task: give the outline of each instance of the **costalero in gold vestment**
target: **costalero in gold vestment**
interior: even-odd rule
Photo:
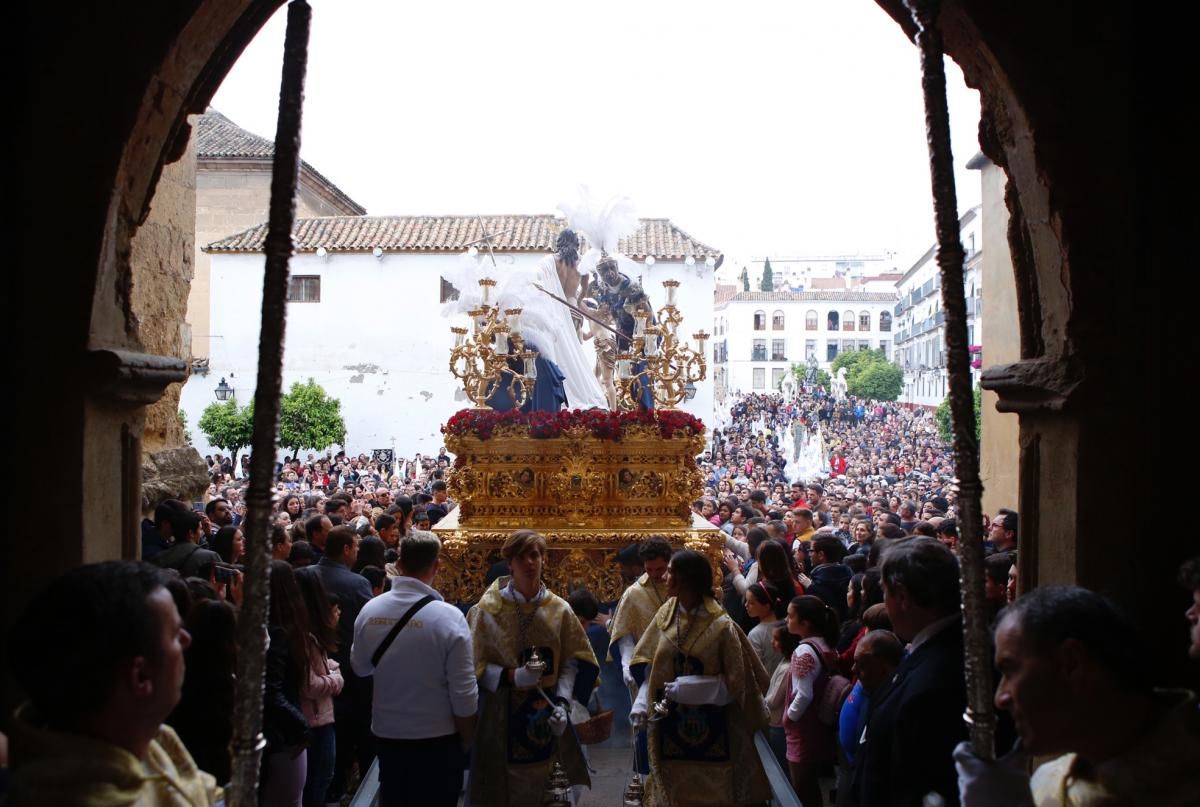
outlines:
[[[553,761],[560,761],[573,785],[591,785],[579,745],[570,729],[558,738],[553,737],[547,721],[552,707],[536,689],[517,689],[503,683],[495,693],[485,694],[471,778],[470,803],[498,807],[541,805]],[[503,597],[502,592],[512,578],[503,577],[492,584],[467,615],[472,634],[477,676],[483,675],[489,663],[512,669],[524,664],[534,646],[547,665],[540,687],[553,697],[564,661],[573,658],[580,662],[575,691],[589,690],[595,685],[598,666],[586,634],[566,601],[546,589],[535,604],[519,604]],[[520,631],[520,612],[528,614],[530,609],[537,609],[522,642]]]
[[[662,699],[665,684],[682,675],[723,675],[732,701],[724,706],[687,706],[673,702],[669,717],[649,724],[650,773],[645,804],[649,807],[673,805],[728,807],[764,801],[770,797],[770,787],[754,746],[754,734],[767,725],[768,717],[762,697],[770,680],[744,634],[715,601],[706,596],[696,615],[691,618],[680,608],[677,633],[675,598],[670,598],[658,611],[633,653],[632,665],[646,664],[651,699]],[[683,636],[683,649],[677,645],[677,636]]]
[[[657,612],[667,599],[667,584],[663,581],[653,582],[645,572],[636,582],[625,591],[619,602],[609,627],[611,645],[616,644],[626,635],[631,635],[635,642],[644,634]],[[610,649],[610,659],[613,657]]]

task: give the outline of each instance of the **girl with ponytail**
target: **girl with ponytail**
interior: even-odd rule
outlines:
[[[791,781],[797,795],[805,807],[823,804],[818,775],[824,766],[834,761],[836,745],[833,727],[825,724],[819,719],[817,707],[831,676],[837,669],[837,656],[833,649],[839,633],[839,621],[835,611],[816,596],[799,596],[792,600],[787,610],[787,629],[801,640],[792,655],[786,693],[787,706],[783,721],[786,739],[786,753]]]
[[[782,658],[772,647],[772,629],[786,613],[787,601],[774,584],[766,581],[757,581],[747,587],[744,604],[747,614],[757,620],[757,624],[750,630],[747,636],[753,649],[767,672],[773,671]]]

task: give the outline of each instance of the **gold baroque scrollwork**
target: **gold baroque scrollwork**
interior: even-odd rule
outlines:
[[[546,583],[564,597],[572,584],[584,584],[603,602],[615,601],[624,589],[614,557],[623,546],[660,534],[675,546],[702,550],[718,573],[723,535],[718,530],[693,526],[690,505],[702,492],[702,478],[694,459],[703,449],[703,435],[680,435],[665,440],[656,427],[627,426],[620,441],[597,440],[586,428],[569,430],[555,438],[531,439],[522,428],[497,428],[488,441],[469,435],[447,435],[447,448],[457,456],[450,482],[452,496],[460,502],[456,524],[434,529],[444,540],[443,571],[437,584],[451,601],[472,602],[482,593],[489,552],[500,547],[515,528],[533,528],[547,537]]]
[[[489,497],[505,499],[515,499],[524,498],[526,491],[518,482],[515,475],[507,471],[499,471],[490,476],[488,488]]]
[[[602,603],[618,600],[624,588],[615,559],[617,552],[627,544],[639,542],[652,535],[662,536],[675,547],[692,549],[705,555],[714,569],[714,580],[720,580],[720,561],[724,535],[715,529],[691,530],[664,530],[625,531],[543,530],[549,546],[543,576],[547,585],[562,597],[568,596],[572,586],[585,585]],[[482,594],[489,565],[487,561],[489,553],[499,548],[512,532],[507,530],[472,531],[453,530],[441,533],[444,546],[442,568],[435,585],[450,602],[473,602]]]
[[[596,566],[594,559],[589,557],[589,552],[580,548],[574,548],[563,554],[557,553],[551,554],[551,561],[547,564],[545,574],[547,581],[555,590],[568,591],[581,587],[594,590]]]
[[[481,596],[483,589],[483,582],[489,567],[488,554],[490,547],[477,545],[464,539],[454,540],[444,540],[444,550],[441,557],[441,566],[435,586],[448,602],[470,602]]]
[[[658,498],[662,496],[664,489],[664,480],[661,474],[651,471],[638,472],[636,479],[630,487],[629,495],[634,498]]]

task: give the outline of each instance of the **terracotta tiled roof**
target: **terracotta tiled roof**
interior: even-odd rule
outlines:
[[[199,117],[197,129],[198,160],[230,160],[263,162],[269,167],[274,154],[274,145],[273,141],[243,129],[220,113],[210,109]],[[359,215],[365,214],[366,210],[303,159],[301,165],[301,174],[310,173],[312,178],[321,183],[351,211]]]
[[[727,302],[776,302],[799,301],[834,301],[857,302],[894,302],[897,298],[895,294],[887,293],[852,291],[813,291],[811,292],[739,292],[731,298]]]
[[[847,281],[841,277],[824,278],[818,277],[812,278],[808,281],[813,291],[820,290],[845,290],[847,286]]]
[[[457,252],[478,241],[487,233],[495,234],[493,249],[499,252],[550,252],[559,233],[566,225],[565,219],[549,215],[491,215],[487,216],[351,216],[298,219],[294,228],[295,247],[298,252],[310,252],[322,247],[329,251],[360,252],[380,248],[389,252]],[[652,255],[657,260],[681,260],[691,256],[701,263],[708,257],[719,258],[720,251],[696,240],[667,219],[642,219],[636,232],[619,243],[621,253],[638,261]],[[205,247],[208,252],[262,252],[267,224],[262,224],[248,230],[216,241]]]
[[[737,286],[732,284],[722,284],[718,283],[715,287],[714,294],[714,299],[715,303],[721,303],[730,300],[737,292]]]

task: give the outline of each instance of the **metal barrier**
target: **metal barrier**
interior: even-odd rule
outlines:
[[[350,807],[376,807],[378,803],[379,782],[378,769],[378,757],[372,761],[368,772],[359,785],[350,803]]]
[[[762,765],[766,773],[772,792],[771,803],[772,807],[803,807],[801,802],[792,787],[788,773],[780,765],[763,732],[755,734],[755,746]]]

